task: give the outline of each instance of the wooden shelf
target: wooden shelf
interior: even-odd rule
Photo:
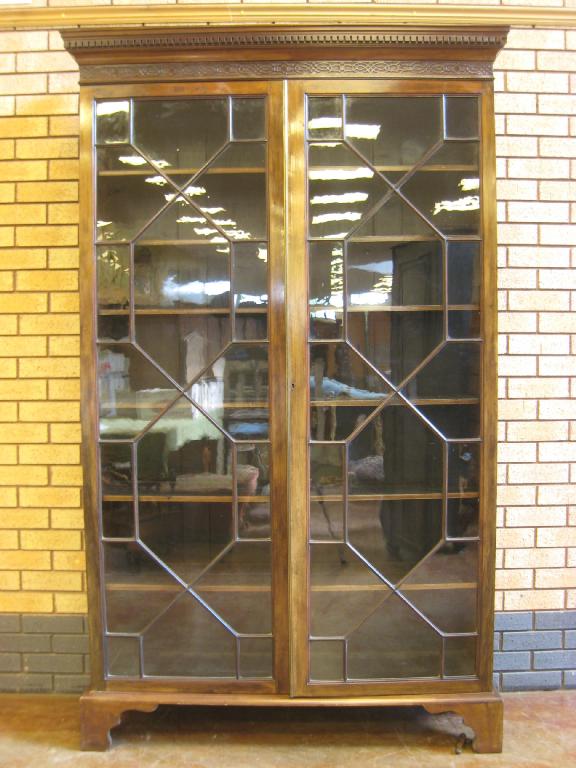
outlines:
[[[369,592],[384,592],[391,591],[383,582],[379,584],[370,584],[366,585],[344,584],[314,585],[309,588],[312,593]],[[183,592],[184,588],[177,584],[171,585],[164,585],[118,582],[106,584],[106,590],[111,592],[120,591],[169,592]],[[445,582],[443,583],[423,583],[399,585],[398,590],[402,592],[432,590],[470,590],[478,588],[476,582]],[[271,593],[271,587],[262,585],[209,585],[203,586],[193,585],[194,589],[200,593],[209,592],[248,593]]]
[[[310,407],[364,407],[368,406],[377,407],[389,394],[385,394],[379,399],[354,399],[338,400],[334,399],[318,400],[310,400]],[[411,398],[407,396],[407,399],[414,405],[438,406],[453,405],[474,405],[480,402],[479,398],[475,397],[463,398]],[[399,406],[404,403],[394,400],[387,405],[392,406]]]
[[[444,495],[440,492],[423,492],[419,493],[373,494],[360,494],[348,493],[348,501],[358,502],[369,501],[396,501],[419,500],[442,500]],[[324,502],[344,502],[344,497],[340,494],[332,494],[320,495],[312,494],[309,501]],[[479,498],[478,492],[464,492],[462,493],[450,493],[446,494],[448,499],[475,499]]]
[[[192,179],[202,168],[168,168],[158,169],[152,167],[148,169],[121,168],[108,170],[98,170],[97,175],[102,177],[151,176],[165,176],[169,177],[184,175]],[[259,167],[237,166],[239,167],[219,168],[208,168],[202,172],[202,176],[207,175],[253,174],[262,174],[266,172],[265,168]]]
[[[479,166],[476,164],[431,164],[431,163],[418,168],[416,172],[466,172],[479,174]],[[314,165],[308,166],[308,170],[328,172],[336,170],[354,170],[361,166],[362,162],[360,159],[356,165],[347,165],[339,164],[318,166]],[[411,171],[416,163],[412,164],[400,164],[372,165],[380,173],[393,172],[406,172]],[[340,143],[339,139],[310,139],[309,142],[311,146],[317,143]],[[325,179],[313,179],[313,181],[322,181]],[[471,138],[471,142],[476,140]]]
[[[199,496],[187,495],[166,495],[143,494],[138,497],[140,503],[157,503],[161,502],[178,503],[188,503],[192,502],[203,503],[232,503],[233,499],[232,495]],[[269,496],[252,496],[238,495],[238,502],[245,503],[269,503],[270,499]],[[126,502],[131,503],[135,498],[131,495],[113,495],[107,494],[102,497],[103,502]]]
[[[166,401],[157,401],[147,404],[144,400],[124,402],[120,403],[116,402],[112,404],[105,402],[100,402],[100,407],[101,411],[106,409],[123,410],[131,410],[136,409],[160,411],[167,407],[171,403],[173,403],[178,392],[174,389],[174,398]],[[208,410],[208,414],[211,410],[226,409],[230,410],[243,409],[268,409],[269,405],[267,401],[242,401],[240,402],[227,402],[221,403],[215,408]],[[195,405],[190,401],[191,406]]]
[[[232,314],[232,310],[228,307],[184,308],[139,308],[134,310],[134,315],[139,316],[190,315],[228,315]],[[251,315],[255,314],[266,315],[268,312],[268,306],[260,306],[256,307],[238,307],[233,310],[236,315],[241,314]],[[99,316],[128,316],[130,313],[130,309],[99,309]]]
[[[445,306],[440,304],[418,305],[351,305],[345,308],[329,305],[319,305],[309,304],[310,312],[327,311],[341,313],[345,312],[350,313],[383,312],[442,312]],[[470,304],[472,305],[447,305],[447,311],[479,311],[479,305]]]

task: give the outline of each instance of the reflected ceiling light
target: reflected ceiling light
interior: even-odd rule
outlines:
[[[389,258],[376,262],[349,265],[350,270],[356,270],[385,275],[391,275],[393,271],[393,261]]]
[[[168,183],[167,182],[167,181],[163,176],[159,175],[155,175],[157,176],[147,177],[145,180],[146,183],[155,184],[153,185],[163,186]]]
[[[223,207],[200,207],[201,211],[210,215],[222,212],[225,210]]]
[[[206,219],[202,217],[182,216],[176,220],[176,223],[184,224],[187,223],[206,223]]]
[[[381,129],[380,124],[358,124],[351,123],[346,124],[344,132],[346,137],[354,138],[358,139],[375,140],[377,139]]]
[[[228,241],[223,237],[218,235],[211,238],[210,237],[210,242],[213,243],[225,243]],[[228,254],[229,248],[225,250]]]
[[[268,300],[268,294],[257,295],[243,294],[241,293],[237,295],[237,304],[249,303],[259,305],[266,304]]]
[[[101,117],[113,115],[119,113],[128,113],[129,109],[129,102],[127,101],[119,101],[99,102],[96,106],[96,112],[97,116]]]
[[[257,258],[263,261],[263,262],[267,262],[268,258],[268,253],[266,248],[259,247],[258,249]]]
[[[369,168],[364,166],[353,168],[335,168],[309,169],[309,180],[350,180],[363,178],[370,179],[374,177],[374,172]]]
[[[216,248],[216,252],[220,253],[229,254],[230,252],[229,246],[224,248]]]
[[[318,224],[336,221],[358,221],[362,216],[362,214],[358,212],[343,212],[339,213],[329,213],[313,216],[312,224]]]
[[[433,215],[437,215],[443,211],[452,212],[457,212],[478,210],[480,206],[478,196],[468,196],[453,201],[447,200],[435,203],[435,206],[433,211]]]
[[[113,221],[104,221],[98,220],[96,224],[97,227],[100,228],[107,226],[113,223],[111,222]]]
[[[126,156],[119,156],[118,160],[122,163],[133,166],[138,166],[145,165],[147,161],[142,157],[138,155],[130,155]]]
[[[251,238],[251,233],[245,231],[240,229],[237,230],[233,229],[229,229],[225,233],[234,239],[239,240],[246,240]]]
[[[336,117],[319,117],[317,118],[313,118],[308,121],[308,129],[311,130],[340,129],[342,126],[342,118]]]
[[[351,192],[347,193],[328,195],[330,194],[322,195],[314,195],[310,201],[312,205],[319,204],[351,204],[361,202],[365,202],[368,198],[368,193],[360,192]]]
[[[230,291],[230,281],[214,281],[210,282],[192,281],[188,283],[180,284],[176,282],[175,278],[172,274],[163,282],[162,291],[164,295],[172,299],[193,298],[199,295],[216,296]]]
[[[207,193],[205,187],[190,185],[183,190],[186,195],[191,196],[199,196]]]
[[[207,227],[196,227],[195,226],[194,231],[197,235],[206,236],[208,235],[217,233],[217,230],[213,228]]]
[[[314,145],[316,147],[330,148],[334,148],[339,146],[339,142],[315,142]]]
[[[350,296],[350,304],[358,306],[377,306],[389,303],[389,291],[379,292],[372,291],[372,292],[361,293],[357,294],[353,293]]]
[[[480,178],[465,178],[460,181],[458,185],[463,192],[478,190],[480,187]]]
[[[218,225],[223,227],[236,226],[237,222],[231,219],[214,219],[214,223]]]
[[[321,236],[321,238],[319,239],[324,239],[339,240],[348,236],[348,232],[340,232],[342,233],[338,233],[327,235]]]

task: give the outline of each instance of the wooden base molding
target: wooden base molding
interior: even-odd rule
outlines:
[[[476,733],[471,745],[476,753],[498,753],[502,751],[503,720],[503,708],[500,696],[495,693],[472,694],[459,696],[449,695],[421,696],[294,698],[282,695],[274,696],[230,694],[162,693],[125,693],[106,691],[91,691],[81,697],[81,749],[88,751],[106,751],[111,745],[110,730],[121,723],[122,715],[128,711],[154,712],[160,705],[199,706],[311,707],[408,707],[421,706],[430,714],[455,713]]]

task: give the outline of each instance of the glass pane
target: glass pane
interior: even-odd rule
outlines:
[[[411,409],[401,404],[396,398],[371,420],[349,444],[348,473],[348,486],[350,495],[363,494],[418,493],[440,492],[442,488],[443,453],[441,441]]]
[[[269,678],[273,676],[273,642],[272,638],[255,638],[248,637],[240,639],[240,678]]]
[[[142,494],[139,503],[139,535],[144,544],[165,564],[187,584],[193,582],[212,561],[221,554],[232,541],[233,533],[233,514],[231,502],[214,502],[206,501],[198,502],[170,501],[162,502],[150,501],[150,495]]]
[[[381,501],[350,501],[348,511],[348,531],[349,541],[372,566],[389,581],[395,583],[406,575],[426,554],[438,544],[442,536],[442,500],[401,500],[397,501],[383,500]]]
[[[355,402],[366,400],[376,403],[381,402],[389,392],[389,388],[379,375],[369,367],[351,347],[345,344],[311,344],[310,349],[311,393],[313,402],[326,400],[333,401],[347,400]]]
[[[312,440],[346,440],[373,412],[375,407],[367,405],[356,406],[354,400],[341,407],[331,404],[311,407],[310,418],[310,432]]]
[[[127,99],[117,101],[104,101],[96,102],[96,142],[100,144],[106,144],[125,143],[129,141],[130,112],[130,103]]]
[[[311,237],[335,239],[341,239],[349,234],[381,199],[390,191],[385,181],[366,165],[349,149],[344,144],[328,145],[324,143],[309,146],[309,232]]]
[[[408,311],[391,311],[350,312],[348,318],[348,336],[350,343],[393,383],[398,384],[406,378],[444,339],[443,313],[437,310],[421,311],[415,309]]]
[[[104,538],[129,538],[134,536],[134,512],[132,502],[103,500],[102,503],[102,530]]]
[[[190,389],[189,394],[192,400],[205,410],[217,424],[227,431],[234,439],[245,440],[268,437],[268,347],[264,344],[233,344],[211,365],[211,372],[203,375]]]
[[[222,557],[214,562],[203,576],[194,585],[194,589],[215,612],[239,634],[269,634],[272,628],[271,569],[271,545],[267,542],[239,542]]]
[[[236,453],[237,493],[239,497],[252,496],[270,496],[270,445],[266,443],[244,443],[235,446]]]
[[[231,443],[220,430],[185,397],[181,398],[165,412],[139,440],[137,448],[139,493],[147,496],[172,494],[191,496],[232,496],[233,486]]]
[[[478,438],[480,434],[480,420],[481,416],[479,403],[468,405],[420,405],[419,410],[443,436],[449,439],[460,440]]]
[[[480,389],[480,343],[450,342],[439,351],[410,382],[406,389],[410,397],[431,398],[449,398],[478,397]]]
[[[229,145],[194,182],[202,192],[198,193],[197,199],[205,212],[212,216],[214,221],[230,240],[238,241],[249,240],[262,240],[266,237],[267,227],[266,182],[266,146],[263,142],[246,144],[242,143]]]
[[[130,303],[130,255],[128,246],[101,246],[96,248],[98,299],[98,310],[127,309]]]
[[[343,641],[322,641],[319,640],[310,642],[310,676],[312,680],[326,680],[343,681],[344,677],[344,654],[345,650]]]
[[[230,340],[230,320],[228,315],[204,316],[182,314],[162,315],[148,315],[138,314],[135,321],[136,340],[141,348],[149,355],[160,368],[184,386],[190,383],[214,361]]]
[[[309,139],[312,141],[328,139],[342,139],[342,99],[339,95],[335,97],[308,97],[308,122],[307,126]]]
[[[266,243],[239,243],[234,246],[233,257],[233,282],[234,300],[236,308],[235,325],[235,340],[248,340],[265,339],[267,335],[268,279],[268,251]]]
[[[431,223],[446,235],[478,235],[480,226],[479,209],[480,205],[478,176],[479,172],[477,143],[468,144],[459,142],[445,144],[432,158],[403,185],[402,191],[408,198]]]
[[[152,216],[156,215],[166,203],[166,196],[175,193],[165,178],[149,165],[145,163],[134,170],[130,170],[134,157],[140,159],[139,155],[130,154],[130,148],[125,148],[124,152],[114,149],[103,148],[97,150],[98,166],[96,208],[97,212],[96,237],[98,241],[118,240],[127,241],[135,237]]]
[[[352,242],[348,245],[347,256],[347,280],[348,306],[350,310],[370,307],[412,305],[441,305],[443,276],[442,257],[442,247],[440,241],[431,242],[365,243]]]
[[[99,341],[129,341],[130,335],[130,318],[126,309],[125,314],[119,315],[99,315],[97,319],[97,336]]]
[[[479,516],[479,504],[478,499],[470,498],[457,498],[448,500],[447,513],[447,532],[449,537],[456,538],[477,537],[479,534],[479,528],[478,524]]]
[[[186,169],[190,174],[203,165],[224,145],[228,138],[228,100],[224,97],[205,99],[170,100],[156,99],[134,100],[134,144],[156,164],[170,172],[174,169]]]
[[[346,115],[345,138],[362,152],[365,157],[377,166],[384,166],[384,174],[390,168],[393,172],[399,165],[409,170],[442,136],[442,102],[440,97],[382,97],[348,96],[346,100]]]
[[[142,355],[132,346],[120,344],[99,347],[98,363],[100,422],[100,435],[106,438],[132,438],[141,432],[175,397],[176,391],[165,377]]]
[[[264,98],[254,98],[236,97],[232,99],[232,128],[233,138],[242,140],[253,139],[265,139],[265,102]]]
[[[106,618],[108,631],[123,633],[139,633],[164,610],[182,591],[182,586],[158,564],[135,542],[126,543],[104,543],[102,547],[104,558],[104,570],[106,597]]]
[[[446,138],[478,138],[479,134],[478,97],[467,97],[445,96],[445,134]]]
[[[191,594],[183,594],[145,633],[143,639],[144,675],[156,676],[230,678],[236,678],[236,645],[234,637],[211,612],[206,609]]]
[[[476,601],[478,570],[478,544],[474,542],[451,542],[444,545],[415,569],[401,586],[402,591],[409,601],[443,632],[476,632]]]
[[[341,309],[343,305],[343,243],[323,242],[310,242],[309,247],[309,300],[311,307],[324,307]]]
[[[469,637],[446,637],[444,641],[445,645],[444,675],[449,676],[468,676],[476,674],[476,652],[477,638],[473,636]]]
[[[310,448],[310,492],[312,496],[322,497],[335,496],[342,496],[344,488],[344,446],[327,444],[317,445],[312,444]]]
[[[140,650],[138,637],[115,637],[107,636],[106,641],[107,667],[109,675],[138,677],[140,674]]]
[[[100,443],[100,473],[102,494],[132,495],[132,468],[131,445],[124,443]]]
[[[387,239],[404,238],[411,238],[428,240],[434,237],[436,233],[423,217],[397,195],[392,193],[383,205],[358,228],[352,235],[352,239],[371,238],[383,238]]]
[[[472,241],[450,241],[447,246],[448,252],[448,304],[453,305],[478,305],[480,294],[481,268],[481,261],[480,257],[481,243]]]
[[[164,196],[171,204],[143,231],[138,239],[140,246],[148,246],[142,258],[146,266],[146,259],[151,260],[152,256],[145,253],[153,246],[160,246],[155,257],[157,261],[166,255],[169,259],[176,261],[191,257],[200,260],[208,254],[215,258],[218,264],[227,263],[229,248],[223,232],[203,215],[199,200],[194,198],[205,193],[204,187],[189,185],[185,190],[187,198],[170,191],[166,192]],[[216,244],[203,250],[202,245],[209,242]],[[224,280],[230,280],[227,269]],[[180,241],[180,250],[175,249]],[[150,281],[150,276],[146,273],[145,277]],[[183,249],[184,244],[189,247]],[[189,203],[191,198],[194,204]]]
[[[442,641],[440,636],[428,625],[403,601],[394,594],[390,594],[379,609],[375,612],[350,636],[348,646],[348,678],[353,679],[373,679],[435,677],[440,675]]]
[[[311,624],[311,635],[315,637],[343,636],[349,633],[371,613],[389,593],[388,587],[345,545],[335,544],[311,544],[311,606],[310,610]]]
[[[135,292],[134,300],[136,308],[191,308],[204,307],[229,309],[230,304],[230,290],[229,257],[227,253],[222,253],[218,246],[206,244],[190,245],[139,245],[134,250]]]
[[[448,445],[448,488],[449,492],[463,493],[467,492],[478,491],[479,487],[480,453],[480,443],[453,443]]]
[[[343,541],[344,537],[344,506],[343,501],[325,498],[320,494],[316,494],[316,489],[312,489],[311,493],[310,508],[310,536],[311,540],[320,541]]]
[[[469,339],[480,338],[481,334],[481,318],[479,312],[471,311],[456,311],[452,310],[448,312],[448,334],[451,339]]]

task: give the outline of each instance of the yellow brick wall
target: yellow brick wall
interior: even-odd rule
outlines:
[[[82,612],[86,611],[79,453],[78,178],[78,83],[74,60],[63,50],[58,32],[37,31],[0,31],[0,612]],[[496,89],[499,218],[500,356],[500,411],[497,610],[576,608],[576,202],[576,32],[568,30],[512,30],[508,45],[497,60]],[[522,5],[576,6],[576,0],[523,0]],[[77,0],[34,0],[34,5],[78,5]],[[477,0],[476,5],[518,5],[517,0]]]

